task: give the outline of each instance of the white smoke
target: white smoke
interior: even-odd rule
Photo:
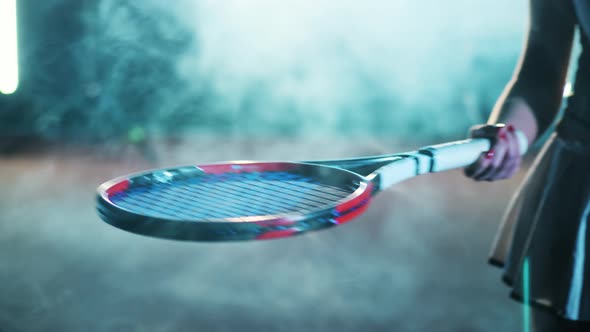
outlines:
[[[198,42],[194,53],[189,52],[181,66],[181,74],[188,80],[198,85],[204,80],[211,83],[217,101],[209,110],[213,112],[226,112],[235,119],[234,131],[249,133],[245,127],[270,130],[273,126],[297,129],[296,133],[323,132],[347,132],[364,135],[408,135],[417,131],[428,136],[452,135],[465,130],[473,121],[481,121],[510,76],[523,40],[527,17],[525,2],[497,1],[474,2],[462,0],[444,1],[322,1],[299,0],[285,1],[256,0],[247,2],[235,1],[201,1],[193,3],[193,10],[183,12],[184,21],[193,26]]]

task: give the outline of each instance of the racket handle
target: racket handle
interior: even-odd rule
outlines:
[[[420,149],[420,153],[432,156],[432,162],[430,172],[440,172],[456,168],[468,166],[478,160],[481,154],[489,150],[491,146],[491,140],[483,138],[476,138],[431,146]],[[515,134],[517,138],[521,155],[525,154],[528,148],[528,141],[526,137],[522,132],[517,130]]]

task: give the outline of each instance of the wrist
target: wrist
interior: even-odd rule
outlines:
[[[503,104],[502,111],[499,116],[491,116],[487,124],[494,125],[499,124],[497,125],[513,126],[511,127],[522,132],[528,141],[529,146],[537,139],[538,131],[538,127],[536,118],[532,109],[524,99],[519,97],[507,99]]]

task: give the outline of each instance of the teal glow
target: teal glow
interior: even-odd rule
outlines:
[[[0,93],[7,94],[15,93],[19,83],[18,61],[17,30],[16,0],[0,0],[0,49],[2,50],[0,53]]]
[[[137,143],[141,142],[145,139],[146,133],[145,135],[145,130],[141,127],[136,126],[132,128],[131,128],[128,133],[128,140],[133,143]]]
[[[531,331],[530,324],[530,289],[529,260],[530,259],[526,258],[523,265],[523,279],[522,277],[523,283],[523,332],[527,332]]]

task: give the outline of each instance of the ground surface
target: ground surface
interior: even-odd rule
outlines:
[[[148,154],[158,158],[147,162],[137,148],[131,147],[108,151],[87,149],[52,149],[0,157],[0,332],[36,331],[367,331],[520,331],[520,306],[507,298],[507,289],[501,284],[499,271],[485,264],[496,227],[511,194],[522,177],[522,172],[513,180],[491,184],[474,183],[464,178],[459,170],[425,176],[405,182],[381,194],[365,216],[344,226],[285,240],[241,243],[185,243],[148,238],[123,232],[101,222],[94,211],[94,192],[98,184],[110,178],[132,171],[156,166],[235,159],[317,159],[384,153],[393,150],[373,141],[355,140],[354,146],[342,146],[325,141],[229,140],[214,143],[209,139],[202,138],[170,146],[158,146]]]

